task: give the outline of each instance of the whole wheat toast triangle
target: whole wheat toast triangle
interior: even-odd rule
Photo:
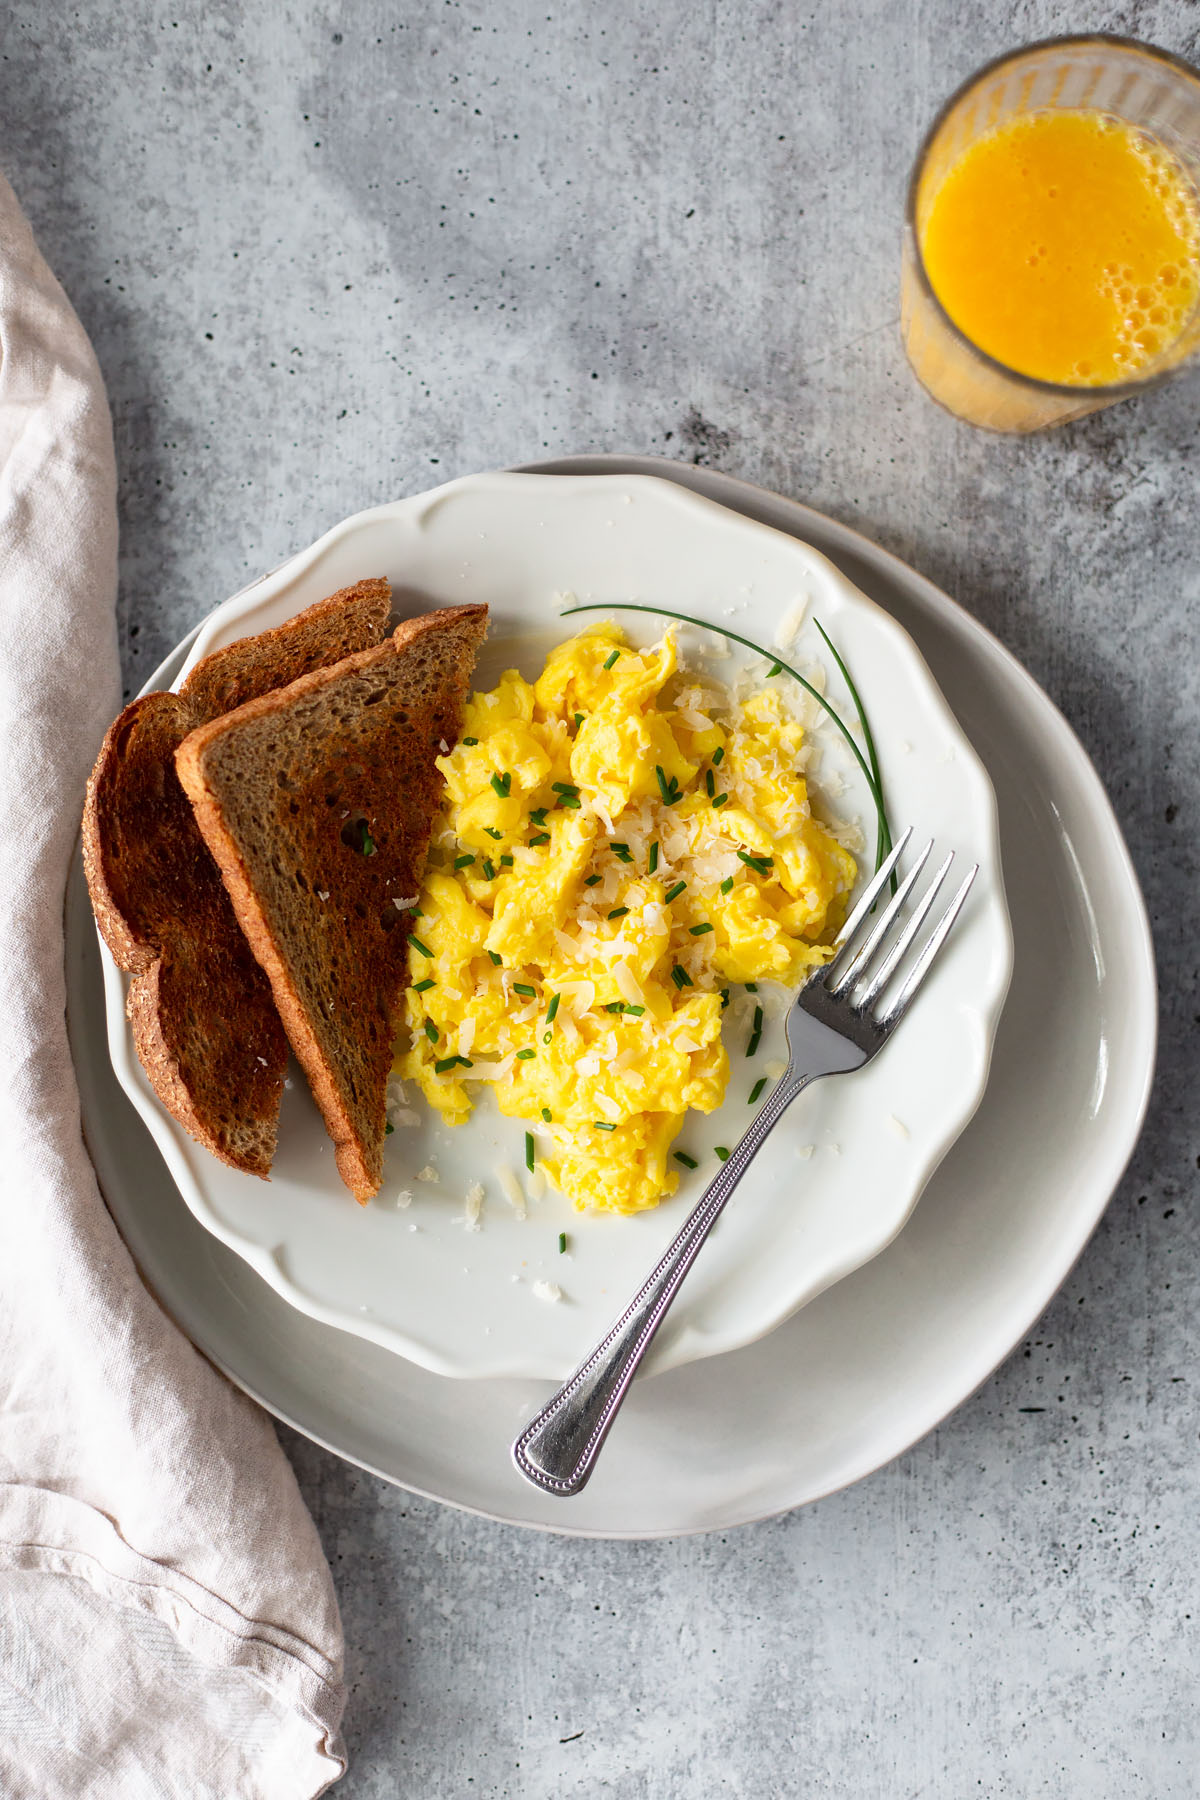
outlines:
[[[475,658],[487,627],[486,606],[451,607],[403,622],[388,641],[249,703],[191,732],[176,752],[176,768],[253,952],[268,975],[278,1011],[333,1142],[340,1176],[364,1204],[378,1189],[382,1176],[386,1089],[407,973],[408,907],[418,892],[442,785],[435,758],[457,739]]]
[[[178,693],[151,693],[129,704],[109,729],[89,779],[82,830],[85,871],[99,930],[119,966],[132,976],[127,1003],[137,1053],[160,1101],[198,1141],[231,1166],[266,1177],[273,1157],[288,1045],[267,980],[245,939],[174,769],[174,751],[190,731],[223,712],[386,637],[390,608],[390,584],[374,578],[339,591],[273,630],[237,642],[199,661]]]

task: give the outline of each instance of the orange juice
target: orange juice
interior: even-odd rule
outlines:
[[[1008,369],[1043,381],[1083,388],[1126,382],[1166,358],[1187,328],[1200,299],[1200,200],[1181,163],[1148,132],[1102,112],[1062,108],[1018,115],[980,135],[952,162],[923,205],[918,238],[926,275],[942,307],[966,338]]]

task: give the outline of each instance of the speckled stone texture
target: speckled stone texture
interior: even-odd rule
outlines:
[[[898,228],[906,169],[931,111],[972,66],[1015,43],[1084,25],[1135,34],[1198,58],[1200,8],[1183,0],[1074,9],[1032,0],[877,0],[810,7],[791,0],[313,4],[313,0],[101,0],[77,8],[14,0],[0,41],[0,157],[95,342],[112,394],[122,481],[122,629],[129,691],[207,608],[350,512],[465,472],[586,448],[662,453],[719,467],[801,498],[870,534],[945,586],[1013,648],[1064,709],[1101,769],[1133,848],[1155,920],[1165,1002],[1161,1070],[1145,1139],[1093,1243],[1029,1343],[930,1440],[858,1488],[790,1517],[723,1537],[635,1546],[547,1539],[462,1517],[362,1476],[301,1439],[285,1437],[334,1564],[349,1641],[348,1800],[852,1795],[860,1800],[1196,1795],[1197,1303],[1197,824],[1199,785],[1197,378],[1032,442],[987,437],[937,412],[909,379],[897,335]]]

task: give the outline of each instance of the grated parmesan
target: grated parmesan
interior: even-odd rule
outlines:
[[[808,602],[805,596],[795,602],[783,616],[778,625],[772,641],[775,647],[786,652],[793,648],[803,628],[807,612]]]
[[[464,1197],[464,1227],[469,1231],[478,1231],[480,1227],[480,1217],[485,1196],[485,1191],[482,1183],[476,1182],[469,1186]]]
[[[524,1219],[527,1213],[526,1198],[525,1192],[514,1170],[508,1164],[500,1164],[495,1171],[497,1180],[502,1192],[519,1218]]]

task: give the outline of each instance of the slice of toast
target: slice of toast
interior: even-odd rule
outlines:
[[[486,606],[461,606],[404,621],[386,643],[240,707],[190,733],[176,752],[176,766],[249,944],[269,976],[276,1004],[335,1147],[338,1170],[348,1189],[364,1204],[378,1189],[382,1174],[386,1090],[407,971],[408,936],[442,784],[434,759],[457,738],[476,654],[487,628]]]
[[[390,609],[390,586],[380,578],[339,591],[274,630],[241,640],[199,661],[178,693],[151,693],[129,705],[109,729],[89,780],[83,820],[83,856],[91,899],[101,934],[120,967],[133,976],[126,1005],[138,1054],[159,1099],[195,1139],[231,1166],[266,1178],[274,1152],[287,1045],[268,982],[246,942],[174,768],[174,752],[190,731],[229,709],[385,639]]]

